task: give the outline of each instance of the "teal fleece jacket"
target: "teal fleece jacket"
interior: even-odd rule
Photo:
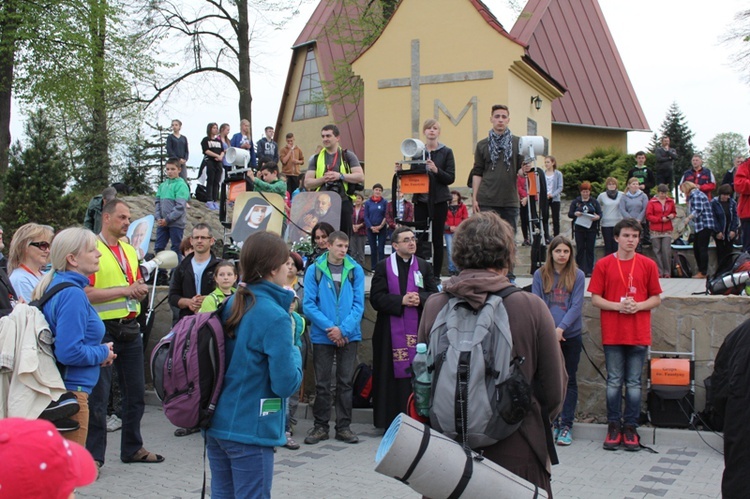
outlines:
[[[223,388],[207,434],[215,438],[246,444],[271,447],[285,445],[286,399],[299,389],[302,378],[301,350],[293,345],[293,326],[289,310],[294,294],[269,281],[264,280],[247,286],[255,297],[255,304],[246,311],[237,328],[233,339],[227,338],[225,343],[226,361],[227,365]],[[278,399],[278,410],[261,416],[261,399]],[[228,301],[222,312],[222,321],[227,321],[237,295],[233,295]]]
[[[155,199],[155,216],[156,220],[165,219],[168,227],[184,228],[186,223],[186,205],[190,197],[190,191],[188,186],[184,179],[179,177],[174,179],[167,179],[159,185]]]
[[[307,270],[304,279],[304,286],[305,292],[303,304],[304,313],[311,325],[311,340],[313,344],[334,345],[327,337],[327,329],[334,326],[338,326],[343,336],[351,342],[356,341],[361,341],[361,322],[364,311],[364,273],[362,267],[347,254],[343,263],[341,290],[338,295],[328,266],[328,252],[324,252]],[[320,283],[316,278],[316,267],[320,270]],[[352,279],[348,278],[350,273],[354,274]]]

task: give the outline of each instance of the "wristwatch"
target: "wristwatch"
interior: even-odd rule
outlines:
[[[340,173],[340,180],[343,181],[345,180],[344,175],[343,173]]]

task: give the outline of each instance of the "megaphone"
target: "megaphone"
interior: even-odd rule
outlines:
[[[250,161],[251,156],[249,151],[245,149],[234,147],[229,147],[226,152],[226,161],[234,166],[240,166],[246,169]]]
[[[141,273],[144,279],[148,280],[153,272],[154,272],[159,268],[166,270],[174,269],[179,263],[178,255],[174,251],[168,250],[163,250],[150,260],[142,263],[140,266]]]
[[[519,140],[519,153],[526,157],[534,158],[539,155],[547,155],[547,150],[545,138],[541,136],[522,136]]]
[[[412,158],[424,154],[425,148],[425,144],[418,139],[408,138],[401,142],[400,148],[401,152],[404,157]]]

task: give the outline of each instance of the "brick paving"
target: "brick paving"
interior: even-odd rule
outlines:
[[[600,425],[577,425],[574,430],[575,442],[569,447],[558,447],[561,464],[553,467],[553,491],[556,498],[719,498],[723,458],[696,437],[695,433],[684,430],[657,430],[654,436],[645,427],[641,431],[644,443],[653,446],[659,453],[615,451],[605,451],[600,447],[605,428]],[[274,498],[380,499],[421,497],[405,485],[375,472],[374,458],[382,435],[368,423],[369,413],[360,410],[351,429],[360,435],[360,444],[350,445],[336,441],[331,430],[331,439],[312,446],[303,444],[296,452],[281,447],[275,455],[274,479],[272,493]],[[150,465],[121,463],[118,458],[120,432],[110,433],[106,464],[97,483],[78,491],[77,496],[87,498],[200,498],[203,475],[203,441],[200,434],[179,438],[173,436],[174,427],[166,420],[159,407],[148,404],[142,425],[142,430],[147,449],[166,456],[165,463]],[[300,444],[313,421],[301,418],[294,435]],[[720,440],[714,435],[705,435],[707,442],[721,450]],[[211,473],[207,470],[209,485]]]

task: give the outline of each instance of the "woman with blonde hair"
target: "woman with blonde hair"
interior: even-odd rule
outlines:
[[[79,412],[70,418],[80,424],[79,429],[65,434],[68,439],[85,446],[88,430],[89,416],[88,397],[99,379],[100,367],[112,364],[115,357],[112,342],[101,344],[105,331],[104,325],[85,294],[84,288],[89,285],[89,276],[98,271],[100,254],[97,248],[97,239],[93,232],[83,228],[70,228],[62,231],[52,241],[50,252],[52,268],[41,280],[32,295],[32,299],[40,299],[47,290],[61,284],[70,285],[55,294],[43,307],[42,311],[55,338],[54,351],[66,389],[75,394],[80,407]]]
[[[14,234],[10,245],[8,270],[11,283],[17,294],[27,302],[31,301],[32,292],[43,276],[42,269],[49,263],[50,245],[54,232],[49,226],[45,226],[34,223],[29,223],[20,227]]]
[[[693,249],[698,271],[693,277],[697,279],[706,279],[709,259],[708,251],[708,247],[712,234],[717,231],[715,220],[710,202],[706,194],[701,191],[695,183],[687,181],[680,184],[680,189],[685,196],[687,201],[689,214],[687,219],[692,225],[694,234]]]
[[[412,199],[414,206],[414,222],[432,220],[433,272],[438,281],[442,270],[444,255],[444,229],[448,211],[448,205],[451,200],[451,195],[449,187],[455,180],[455,162],[453,150],[439,141],[441,130],[440,123],[434,119],[427,119],[423,124],[422,129],[425,139],[426,169],[429,176],[429,194],[415,194]],[[418,156],[413,159],[422,159]]]
[[[549,309],[555,322],[555,330],[565,361],[565,366],[568,377],[567,389],[562,411],[554,421],[554,439],[558,445],[566,446],[572,444],[572,429],[578,397],[576,375],[582,347],[582,308],[584,296],[585,280],[584,273],[578,269],[573,257],[573,243],[565,236],[556,236],[548,246],[547,258],[543,266],[534,273],[532,285],[532,292],[543,300]]]

